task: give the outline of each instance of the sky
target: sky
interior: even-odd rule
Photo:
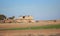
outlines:
[[[0,14],[3,14],[7,16],[8,17],[15,16],[16,18],[20,16],[29,15],[33,16],[35,20],[49,20],[60,19],[60,0],[0,0]]]

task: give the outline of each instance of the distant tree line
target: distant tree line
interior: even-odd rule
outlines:
[[[2,20],[6,19],[6,16],[2,14],[0,14],[0,20]]]
[[[0,15],[0,20],[2,20],[7,19],[7,17],[5,15],[1,14]],[[14,16],[10,17],[9,16],[8,19],[14,19],[16,17]]]

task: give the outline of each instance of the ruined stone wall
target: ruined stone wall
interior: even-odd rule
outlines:
[[[15,21],[20,22],[26,22],[24,23],[34,22],[33,17],[31,16],[22,16],[20,17]]]

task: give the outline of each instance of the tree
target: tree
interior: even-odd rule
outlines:
[[[2,20],[6,19],[6,16],[2,14],[0,14],[0,20]]]
[[[14,19],[16,17],[14,16],[10,17],[8,18],[10,19]]]

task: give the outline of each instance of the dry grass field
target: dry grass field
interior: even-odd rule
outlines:
[[[19,28],[17,27],[23,28],[35,26],[39,26],[50,25],[60,24],[60,20],[55,21],[57,22],[51,21],[42,21],[31,23],[0,23],[0,28]]]
[[[0,30],[0,36],[60,36],[60,29],[40,29],[38,30]],[[60,24],[60,21],[52,22],[54,21],[38,21],[40,22],[30,23],[0,23],[0,29],[3,28],[22,28],[31,27],[34,26],[32,27],[37,26],[42,26],[49,25],[53,25]]]
[[[60,29],[43,29],[45,30],[42,29],[40,30],[0,30],[0,36],[60,36]]]

